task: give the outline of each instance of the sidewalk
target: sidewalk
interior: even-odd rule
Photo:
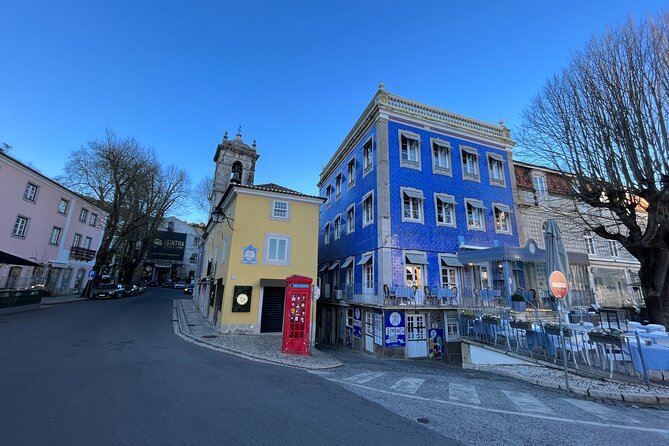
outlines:
[[[77,293],[73,295],[47,296],[43,296],[41,300],[41,305],[49,305],[76,302],[89,300],[90,299],[80,297]]]
[[[193,300],[187,299],[174,299],[173,320],[175,333],[190,342],[209,348],[253,360],[286,366],[315,370],[327,369],[342,366],[340,361],[314,347],[311,348],[311,356],[285,354],[280,351],[282,340],[281,334],[233,334],[221,333],[206,320],[199,311],[195,309]]]

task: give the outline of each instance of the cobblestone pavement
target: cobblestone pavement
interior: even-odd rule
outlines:
[[[174,304],[174,312],[175,332],[190,341],[208,347],[254,360],[263,361],[276,364],[313,370],[319,370],[342,366],[340,361],[328,354],[312,347],[310,356],[285,354],[280,351],[282,339],[281,335],[267,334],[258,335],[250,334],[233,334],[221,333],[207,321],[195,307],[192,299],[175,299]]]

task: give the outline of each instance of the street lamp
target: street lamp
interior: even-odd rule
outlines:
[[[211,212],[212,220],[213,222],[217,223],[221,223],[225,217],[225,213],[223,211],[220,206],[218,206]]]

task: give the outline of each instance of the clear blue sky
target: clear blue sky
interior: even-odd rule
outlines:
[[[600,33],[609,25],[620,25],[629,15],[636,19],[652,15],[669,6],[667,1],[443,1],[250,1],[60,1],[0,0],[0,140],[13,146],[11,154],[52,177],[61,174],[69,152],[102,135],[108,126],[120,136],[134,136],[143,144],[155,148],[162,163],[179,165],[187,171],[194,183],[213,172],[213,153],[226,130],[233,137],[240,124],[245,142],[258,141],[257,183],[274,182],[306,193],[317,194],[318,175],[383,81],[388,92],[492,123],[502,118],[513,131],[520,123],[520,113],[549,76],[564,66],[571,50],[580,50],[591,35]]]

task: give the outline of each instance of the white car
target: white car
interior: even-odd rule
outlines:
[[[177,289],[184,289],[186,287],[186,283],[184,282],[177,282],[174,284],[174,288]]]

